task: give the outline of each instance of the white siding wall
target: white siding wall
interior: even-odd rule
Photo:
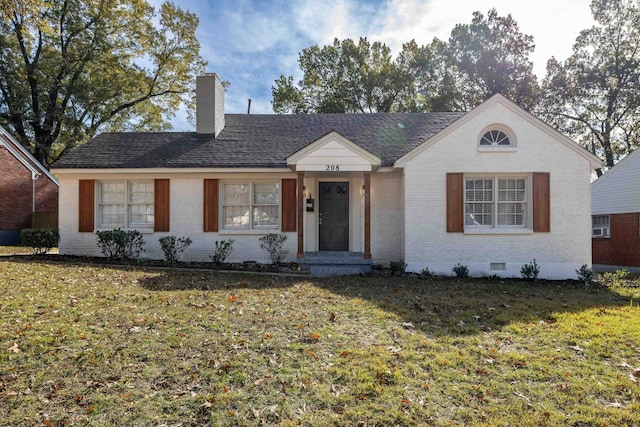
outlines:
[[[640,150],[636,150],[622,160],[613,168],[608,171],[602,176],[592,183],[592,202],[591,206],[593,215],[627,213],[640,212]]]
[[[540,277],[562,279],[576,276],[575,270],[584,264],[591,265],[590,166],[589,161],[501,104],[494,104],[491,108],[467,122],[408,162],[405,169],[406,233],[405,258],[409,270],[417,272],[426,267],[435,273],[452,274],[451,268],[457,263],[465,264],[474,276],[497,274],[507,277],[519,277],[522,265],[535,259],[541,267]],[[549,172],[551,192],[551,232],[522,235],[477,235],[446,232],[446,172],[481,173],[516,173]],[[491,123],[503,123],[511,127],[517,137],[517,152],[479,152],[476,147],[480,133]],[[506,272],[490,271],[490,263],[506,263]]]
[[[252,260],[262,263],[270,262],[266,251],[260,249],[258,239],[267,233],[221,231],[217,233],[203,232],[203,179],[208,178],[224,179],[223,175],[208,175],[190,176],[185,174],[167,175],[98,175],[60,174],[61,187],[59,199],[59,223],[61,238],[59,249],[61,254],[97,256],[102,256],[97,246],[95,233],[78,233],[78,179],[143,179],[170,178],[170,231],[161,233],[148,232],[143,235],[146,242],[143,258],[162,259],[163,255],[158,240],[161,237],[169,235],[190,237],[194,243],[184,251],[184,259],[188,261],[210,261],[216,240],[234,239],[234,250],[227,262]],[[289,251],[289,261],[295,260],[297,249],[297,233],[287,233],[288,237],[286,244]],[[271,176],[260,176],[260,179],[272,179],[293,178],[295,175],[275,175]],[[257,179],[255,175],[251,176],[234,173],[233,179]]]

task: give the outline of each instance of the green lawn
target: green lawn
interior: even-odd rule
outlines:
[[[30,261],[26,260],[0,260],[0,425],[143,425],[289,425],[580,426],[640,426],[640,288],[584,286],[575,283],[506,281],[369,277],[315,279],[184,271],[120,269]]]

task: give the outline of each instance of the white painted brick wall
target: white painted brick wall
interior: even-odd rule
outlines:
[[[262,263],[270,263],[268,253],[259,247],[259,239],[266,233],[254,233],[250,234],[226,231],[212,233],[203,231],[203,177],[188,177],[183,175],[174,176],[167,175],[159,176],[144,176],[143,179],[170,178],[170,231],[161,233],[148,232],[143,235],[146,242],[143,258],[160,259],[164,257],[158,241],[159,238],[169,235],[190,237],[193,242],[184,252],[184,260],[189,261],[210,261],[209,257],[213,254],[216,240],[234,239],[234,250],[227,262],[252,260]],[[61,187],[59,203],[59,220],[61,239],[59,249],[61,254],[96,256],[102,256],[97,246],[95,233],[78,233],[78,180],[89,178],[85,176],[60,174]],[[295,260],[297,248],[297,233],[287,233],[286,246],[289,252],[288,261]],[[120,179],[141,179],[140,176],[132,175],[114,177]],[[95,175],[96,179],[114,179],[113,175]],[[243,176],[235,175],[234,177],[242,180]],[[280,179],[287,176],[278,176],[273,179]]]
[[[390,261],[399,260],[405,258],[404,251],[404,205],[403,176],[398,173],[378,173],[371,175],[371,244],[373,262],[387,265]]]
[[[452,274],[451,268],[457,263],[465,264],[475,276],[498,274],[507,277],[519,277],[522,265],[535,259],[541,267],[540,277],[561,279],[576,276],[575,270],[584,264],[591,265],[590,170],[589,161],[576,153],[531,123],[500,104],[496,104],[484,114],[474,118],[408,162],[405,170],[406,230],[405,257],[409,270],[418,272],[427,266],[433,273]],[[516,173],[549,172],[551,192],[551,232],[525,235],[476,235],[446,232],[446,172],[481,173]],[[508,124],[517,136],[517,152],[479,152],[476,145],[483,128],[492,123]],[[489,271],[491,262],[506,264],[507,272]]]

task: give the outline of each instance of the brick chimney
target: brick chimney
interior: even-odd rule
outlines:
[[[213,134],[216,138],[224,127],[224,88],[218,76],[214,73],[208,73],[203,76],[197,76],[196,81],[196,132],[200,134]]]

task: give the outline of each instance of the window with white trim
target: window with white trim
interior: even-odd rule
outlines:
[[[280,227],[280,181],[248,181],[246,182],[223,182],[222,187],[223,195],[222,200],[223,228],[227,230],[249,230],[276,229]]]
[[[511,138],[504,131],[497,129],[491,129],[483,134],[478,145],[483,146],[512,146]]]
[[[154,181],[99,181],[98,185],[97,198],[98,205],[97,220],[99,228],[152,228],[154,224]]]
[[[527,218],[529,193],[527,176],[507,177],[496,176],[484,177],[465,177],[465,227],[470,228],[526,228],[528,224]]]
[[[592,215],[592,237],[610,237],[610,215]]]

